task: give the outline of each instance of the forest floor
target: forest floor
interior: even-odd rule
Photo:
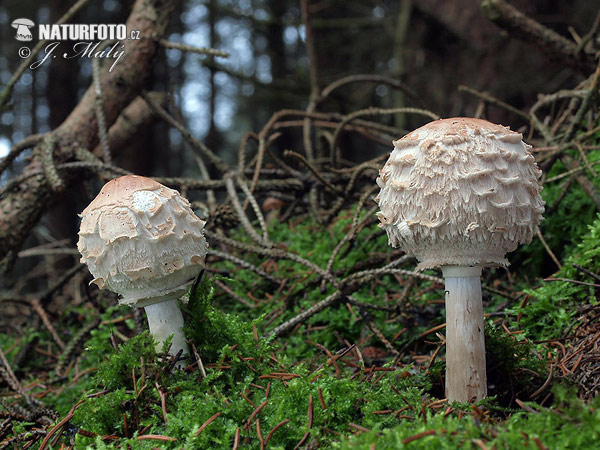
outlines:
[[[515,253],[521,272],[487,269],[483,276],[489,398],[475,404],[449,403],[444,397],[444,283],[433,270],[420,275],[413,272],[415,261],[390,248],[373,215],[356,207],[340,213],[326,227],[307,217],[271,222],[268,237],[277,244],[271,255],[259,252],[240,229],[229,231],[229,239],[210,231],[214,251],[221,248],[242,258],[243,262],[210,256],[202,281],[193,291],[185,308],[186,332],[195,350],[182,371],[173,370],[175,361],[165,353],[157,353],[138,311],[116,305],[116,297],[94,288],[77,306],[69,306],[53,320],[37,302],[37,323],[0,336],[2,355],[2,448],[248,448],[540,448],[596,448],[600,438],[600,406],[597,395],[600,384],[600,309],[597,303],[600,242],[600,219],[582,227],[583,235],[568,248],[561,268],[550,281],[524,275],[543,254],[534,244]],[[346,285],[343,295],[316,314],[273,337],[272,328],[337,292],[308,262],[325,268],[334,248],[345,238],[347,242],[330,269],[337,278],[360,280]],[[45,295],[70,297],[74,282],[87,284],[88,277],[78,266]],[[390,273],[369,269],[394,263],[398,271]]]

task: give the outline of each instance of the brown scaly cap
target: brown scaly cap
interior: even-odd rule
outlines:
[[[101,190],[91,203],[81,212],[81,217],[93,210],[112,205],[121,202],[126,198],[133,195],[137,190],[157,190],[165,187],[151,178],[135,175],[126,175],[109,181],[103,186]]]
[[[177,192],[149,178],[131,175],[112,180],[106,184],[98,195],[81,214],[82,220],[79,233],[78,249],[82,256],[81,261],[87,264],[96,284],[101,288],[105,287],[122,295],[121,303],[143,306],[153,303],[179,297],[184,294],[204,265],[207,246],[203,233],[205,223],[194,214],[188,201]]]
[[[377,199],[381,210],[378,216],[392,246],[399,247],[420,260],[419,269],[451,265],[507,266],[505,254],[516,249],[519,243],[529,243],[542,217],[544,203],[539,195],[541,188],[538,181],[541,174],[521,134],[480,119],[464,118],[435,120],[394,142],[394,149],[379,175],[377,182],[381,189]]]

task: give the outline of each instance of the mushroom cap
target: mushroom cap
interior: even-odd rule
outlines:
[[[178,298],[184,294],[204,266],[207,244],[203,234],[205,223],[194,214],[188,201],[175,190],[166,187],[152,179],[133,175],[128,175],[108,181],[97,196],[80,215],[82,219],[77,247],[82,256],[81,261],[87,265],[99,288],[106,288],[122,295],[119,303],[142,306]]]
[[[527,144],[522,141],[522,135],[509,129],[480,119],[466,118],[453,118],[434,121],[393,142],[395,148],[379,174],[377,183],[381,189],[376,199],[380,207],[380,227],[386,230],[390,245],[402,248],[406,253],[418,257],[419,263],[417,270],[447,265],[470,266],[507,266],[506,253],[515,250],[520,243],[529,243],[542,218],[544,203],[540,196],[541,187],[538,181],[541,175]]]
[[[273,197],[267,197],[264,201],[262,205],[263,210],[269,212],[267,211],[272,211],[280,209],[284,206],[284,202],[280,199]]]
[[[18,27],[23,25],[28,27],[32,27],[36,24],[31,20],[26,18],[20,18],[15,20],[10,24],[14,28],[18,28]]]

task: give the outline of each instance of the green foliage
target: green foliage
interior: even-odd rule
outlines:
[[[533,402],[528,404],[536,413],[517,412],[500,424],[493,421],[480,422],[469,415],[460,418],[455,414],[446,417],[442,414],[428,414],[426,420],[416,422],[404,421],[392,428],[386,430],[374,429],[367,433],[334,444],[332,448],[345,449],[369,449],[370,444],[375,443],[378,450],[409,448],[428,449],[478,449],[482,448],[477,441],[484,444],[486,448],[542,448],[565,449],[588,449],[597,448],[600,437],[600,398],[596,398],[589,406],[577,399],[573,392],[569,393],[560,388],[555,390],[554,394],[561,399],[559,406],[552,408],[541,408]],[[414,439],[409,443],[404,440]]]
[[[527,336],[534,340],[540,340],[556,338],[562,336],[569,327],[573,326],[578,306],[587,303],[595,304],[597,300],[596,293],[593,287],[566,281],[554,281],[544,283],[540,288],[525,290],[531,297],[525,306],[515,308],[510,312],[523,314],[519,325],[526,331]],[[554,277],[593,283],[593,279],[576,269],[572,264],[577,264],[595,273],[600,272],[600,218],[597,218],[588,228],[588,232],[577,246],[572,255],[567,258],[562,268]]]
[[[548,362],[545,358],[535,351],[535,347],[531,342],[516,335],[508,335],[504,330],[495,327],[488,323],[485,330],[486,360],[488,377],[489,395],[494,395],[501,404],[508,404],[515,395],[521,398],[527,398],[539,388],[546,379]]]
[[[130,310],[114,306],[103,314],[101,325],[92,332],[78,367],[92,372],[67,385],[59,394],[50,393],[45,400],[64,416],[76,402],[83,399],[72,420],[76,448],[128,448],[132,449],[171,448],[231,448],[238,428],[242,448],[260,449],[257,422],[264,440],[276,426],[267,448],[293,448],[304,438],[304,445],[326,448],[369,448],[375,441],[378,448],[480,448],[478,439],[490,448],[536,447],[536,441],[559,448],[585,448],[598,437],[597,414],[577,400],[574,393],[554,388],[555,407],[548,409],[529,403],[538,413],[503,408],[516,398],[526,399],[545,381],[547,362],[536,356],[536,347],[521,335],[510,336],[490,323],[485,329],[491,397],[478,406],[487,412],[482,418],[467,405],[454,404],[449,413],[447,404],[434,403],[443,395],[442,381],[445,368],[441,355],[428,371],[410,365],[400,368],[381,367],[371,373],[338,360],[336,368],[321,346],[333,351],[343,346],[342,340],[367,346],[382,346],[375,340],[365,341],[365,326],[360,316],[343,305],[333,306],[312,317],[297,331],[272,342],[258,336],[267,334],[270,328],[323,299],[331,290],[321,291],[319,278],[303,265],[289,260],[273,260],[246,253],[246,260],[269,271],[273,277],[287,280],[284,288],[225,261],[210,266],[232,274],[231,278],[218,278],[240,296],[257,298],[254,310],[217,294],[213,279],[206,274],[191,292],[187,304],[182,305],[186,325],[184,331],[200,354],[206,375],[202,374],[191,355],[187,371],[169,372],[169,358],[155,352],[154,343],[146,332],[114,347],[110,338],[117,322],[132,331],[134,324],[121,318]],[[418,294],[403,301],[401,315],[369,310],[376,324],[390,341],[402,326],[407,329],[392,345],[407,352],[432,350],[431,344],[425,344],[420,334],[443,321],[442,291],[429,289],[431,282],[419,282]],[[327,230],[309,219],[296,225],[274,224],[270,230],[271,239],[286,245],[287,250],[325,267],[333,249],[351,227],[352,214],[347,212],[338,217]],[[556,282],[531,292],[519,325],[530,338],[550,333],[545,327],[573,324],[571,314],[560,320],[559,303],[568,311],[574,301],[586,301],[594,291],[582,286]],[[332,269],[344,276],[387,247],[385,236],[376,234],[374,227],[366,227],[352,244],[345,244]],[[393,296],[401,290],[395,277],[384,276],[352,294],[359,302],[388,307],[394,304]],[[597,272],[599,219],[572,259]],[[565,265],[563,277],[578,277],[578,273]],[[365,356],[365,366],[374,367],[387,361],[371,361]],[[160,436],[150,440],[137,440],[141,434]],[[568,289],[562,297],[547,289]],[[161,403],[161,391],[165,399],[166,421]],[[279,309],[276,323],[269,319]],[[574,432],[579,428],[588,434]]]
[[[262,320],[261,316],[253,320],[244,319],[235,314],[226,314],[214,307],[210,304],[214,297],[214,287],[212,281],[209,277],[205,276],[191,289],[189,301],[181,307],[188,318],[184,327],[184,331],[187,337],[192,339],[200,355],[209,360],[216,360],[220,357],[232,355],[234,350],[238,354],[255,358],[265,356],[271,348],[263,340],[258,344],[254,337],[253,328]],[[232,351],[231,347],[236,347]]]
[[[559,260],[563,261],[576,250],[577,245],[595,219],[597,208],[590,196],[586,193],[577,181],[572,181],[567,192],[562,199],[558,207],[552,208],[562,194],[568,177],[559,180],[544,184],[541,194],[546,203],[546,211],[544,220],[540,225],[545,239]],[[542,269],[553,262],[549,258],[539,239],[534,239],[532,243],[519,250],[518,254],[525,259],[523,269],[533,277],[542,275]],[[547,180],[562,174],[567,171],[563,163],[559,159],[546,175]],[[592,165],[600,159],[600,150],[588,150],[585,155]],[[600,190],[600,177],[591,177],[590,181]],[[579,152],[571,149],[570,155],[579,160]],[[598,143],[600,138],[595,138]],[[553,210],[548,214],[549,209]]]

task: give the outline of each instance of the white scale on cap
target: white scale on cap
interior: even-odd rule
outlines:
[[[158,196],[154,192],[150,191],[136,191],[133,196],[132,206],[139,211],[147,212],[151,210],[154,206]]]

